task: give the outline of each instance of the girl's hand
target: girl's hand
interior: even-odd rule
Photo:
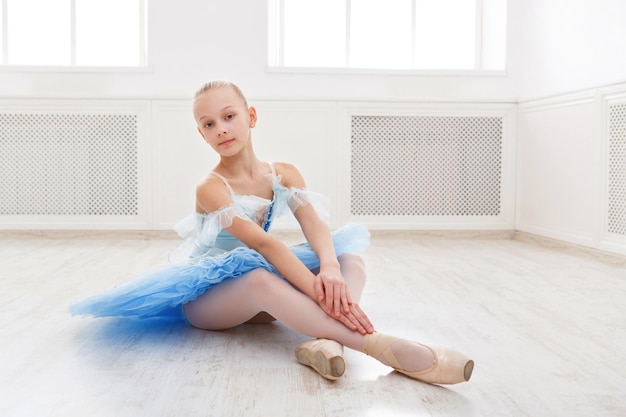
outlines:
[[[338,319],[343,314],[348,314],[350,311],[350,306],[353,302],[350,295],[346,284],[341,274],[339,267],[334,268],[322,268],[316,277],[314,283],[315,294],[317,298],[316,300],[325,311],[328,314]]]
[[[348,313],[342,313],[339,317],[332,315],[331,316],[339,321],[351,330],[356,331],[363,335],[374,333],[374,328],[371,322],[367,316],[362,310],[358,304],[353,302],[350,306]],[[324,304],[320,302],[320,307],[324,310]]]
[[[357,303],[353,302],[339,268],[324,268],[315,278],[314,285],[318,303],[323,310],[329,315],[342,323],[352,330],[361,332],[361,334],[372,333],[374,328],[370,320]]]

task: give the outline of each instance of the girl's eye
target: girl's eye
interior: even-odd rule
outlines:
[[[232,119],[234,116],[234,114],[228,114],[226,117],[226,119]]]
[[[213,124],[212,122],[209,122],[205,124],[204,127],[207,128],[211,127]]]

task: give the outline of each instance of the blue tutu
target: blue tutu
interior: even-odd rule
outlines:
[[[218,256],[204,258],[195,263],[173,264],[146,274],[130,282],[73,304],[69,308],[71,315],[88,315],[96,317],[123,317],[143,319],[150,318],[157,318],[169,320],[185,320],[181,305],[193,300],[221,282],[239,277],[246,273],[259,268],[278,274],[275,268],[270,264],[255,250],[245,247],[239,247]],[[333,240],[337,256],[347,253],[356,253],[365,249],[369,243],[370,234],[363,224],[351,223],[332,233]],[[319,260],[307,242],[289,247],[293,252],[310,270],[319,267]]]

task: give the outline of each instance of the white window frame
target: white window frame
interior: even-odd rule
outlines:
[[[345,67],[307,67],[285,66],[284,61],[284,0],[268,0],[269,27],[268,40],[268,48],[279,52],[272,63],[268,52],[268,63],[266,67],[267,72],[288,73],[318,73],[379,74],[406,74],[429,75],[494,76],[506,76],[506,68],[501,70],[493,70],[483,69],[483,0],[475,0],[476,6],[475,53],[473,69],[438,69],[434,70],[413,68],[409,69],[382,69],[356,68],[350,67],[350,38],[351,6],[352,0],[346,0],[346,44]],[[412,0],[412,46],[411,51],[413,64],[416,59],[415,52],[416,10],[416,1]],[[272,28],[272,18],[277,24]],[[272,11],[276,11],[276,15],[272,16]]]
[[[71,31],[70,36],[71,60],[69,65],[18,65],[8,64],[8,7],[7,0],[0,0],[0,5],[2,9],[2,54],[0,64],[0,71],[5,72],[10,72],[14,71],[19,72],[147,72],[151,71],[148,61],[147,48],[147,0],[139,0],[140,16],[139,24],[140,38],[139,64],[136,66],[121,66],[117,65],[105,66],[88,66],[76,64],[76,4],[75,0],[70,0],[71,4]]]

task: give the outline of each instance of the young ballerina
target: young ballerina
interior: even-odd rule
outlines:
[[[331,233],[319,213],[319,195],[306,190],[303,178],[295,166],[285,163],[270,163],[259,160],[253,150],[251,131],[257,120],[256,110],[248,104],[241,90],[232,83],[216,81],[205,84],[195,95],[193,111],[198,130],[205,142],[219,154],[220,161],[197,187],[195,211],[177,226],[177,230],[190,241],[193,247],[189,262],[155,271],[128,284],[72,305],[69,310],[74,314],[90,314],[96,316],[181,317],[195,327],[210,330],[227,329],[248,322],[268,322],[277,319],[292,330],[315,338],[300,345],[296,350],[296,358],[303,364],[311,367],[326,378],[333,380],[343,375],[345,368],[342,345],[362,352],[410,377],[427,383],[452,384],[470,380],[474,362],[456,350],[426,345],[377,332],[358,303],[365,283],[365,273],[362,261],[354,252],[364,248],[370,235],[362,225],[352,224]],[[301,228],[307,243],[289,247],[268,232],[273,218],[292,212]]]

